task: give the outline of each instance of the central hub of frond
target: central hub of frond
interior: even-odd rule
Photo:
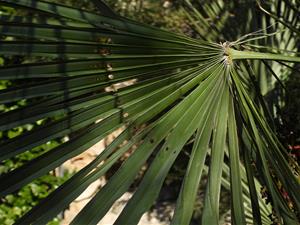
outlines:
[[[224,64],[228,66],[233,65],[232,56],[231,58],[230,49],[231,43],[227,41],[223,43],[221,43],[221,44],[223,51],[223,60]]]

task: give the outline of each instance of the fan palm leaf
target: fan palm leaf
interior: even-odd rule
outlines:
[[[19,220],[16,224],[44,224],[64,209],[84,191],[88,186],[106,173],[118,159],[135,145],[137,148],[104,186],[73,220],[71,224],[96,224],[103,218],[114,202],[126,192],[149,157],[154,157],[136,191],[114,224],[137,224],[142,215],[149,209],[157,197],[173,164],[187,142],[193,139],[193,146],[171,224],[190,224],[197,192],[202,175],[206,171],[209,176],[205,194],[202,224],[217,224],[219,220],[219,202],[221,185],[230,190],[233,224],[270,224],[270,209],[259,194],[259,187],[266,186],[277,219],[287,224],[297,224],[297,213],[299,209],[299,183],[288,163],[289,156],[277,137],[269,123],[262,96],[256,82],[257,70],[253,69],[248,60],[269,60],[286,62],[290,65],[300,62],[297,53],[265,52],[258,47],[253,51],[240,49],[241,41],[219,44],[210,41],[226,26],[226,19],[218,24],[207,40],[196,39],[162,30],[118,16],[101,1],[96,1],[100,14],[49,2],[33,0],[2,0],[1,5],[29,11],[32,16],[24,18],[17,15],[2,15],[0,21],[1,32],[4,37],[0,46],[0,51],[7,56],[33,57],[35,61],[0,68],[0,79],[12,80],[16,85],[0,91],[0,103],[14,103],[21,100],[27,102],[26,106],[2,113],[0,127],[2,131],[49,118],[50,122],[46,121],[32,130],[3,142],[0,148],[0,160],[8,159],[54,139],[69,136],[68,140],[26,164],[0,177],[0,195],[5,196],[54,169],[69,159],[81,153],[120,127],[125,130],[98,156]],[[207,12],[215,16],[222,7],[217,1],[209,6]],[[283,23],[289,30],[290,40],[295,31],[287,21]],[[292,205],[288,205],[282,194],[282,189],[286,192]],[[127,87],[119,86],[125,81],[131,81]],[[204,17],[194,9],[195,13],[204,21]],[[282,184],[282,188],[278,188],[277,181]],[[285,18],[287,14],[276,16]],[[297,43],[297,38],[293,38],[293,43]],[[291,9],[297,11],[292,3]]]

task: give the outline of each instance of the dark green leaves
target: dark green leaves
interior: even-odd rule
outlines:
[[[102,176],[126,153],[131,155],[106,184],[73,220],[71,224],[97,224],[105,215],[114,202],[127,191],[141,169],[146,165],[147,169],[135,193],[116,221],[116,225],[137,224],[142,216],[154,203],[173,164],[187,143],[192,142],[189,159],[171,224],[188,225],[192,219],[195,200],[204,171],[208,174],[201,220],[203,224],[218,224],[221,219],[219,201],[222,186],[231,192],[232,224],[272,224],[268,215],[272,212],[260,196],[259,188],[265,185],[270,196],[272,206],[277,217],[292,224],[299,209],[299,184],[289,165],[289,157],[265,117],[267,107],[254,77],[260,77],[257,64],[238,62],[247,59],[299,62],[299,56],[274,54],[273,47],[271,52],[261,52],[241,51],[239,44],[244,44],[247,35],[232,43],[217,44],[165,31],[117,16],[102,0],[93,1],[99,10],[95,13],[44,1],[20,0],[3,0],[0,4],[20,9],[24,13],[32,12],[26,18],[16,15],[4,15],[0,17],[0,27],[3,40],[0,45],[0,51],[8,57],[26,58],[19,62],[0,68],[0,78],[10,80],[13,86],[0,91],[0,103],[16,104],[21,100],[25,105],[1,113],[0,130],[5,131],[28,124],[35,124],[34,128],[23,134],[2,142],[0,149],[0,159],[4,160],[30,150],[52,140],[66,138],[65,142],[24,165],[0,177],[0,192],[2,196],[14,191],[26,184],[61,165],[65,161],[83,152],[121,126],[124,131],[101,154],[22,218],[18,224],[44,224],[65,208],[98,178]],[[186,6],[194,12],[190,16],[201,36],[208,34],[205,39],[215,39],[226,28],[225,36],[236,37],[240,31],[234,33],[234,26],[228,26],[231,15],[222,2],[214,1],[201,5],[202,15],[190,1],[186,1]],[[279,181],[292,203],[292,207],[286,203],[278,183]],[[291,46],[295,46],[296,38],[287,33]],[[254,24],[249,20],[242,29],[250,27]],[[273,75],[281,71],[270,66]],[[212,28],[209,19],[218,21]],[[247,8],[247,18],[254,13]],[[255,37],[248,40],[254,41],[261,40]],[[235,7],[233,3],[228,3],[229,8]],[[260,70],[265,75],[269,70]],[[290,8],[296,11],[292,4]]]

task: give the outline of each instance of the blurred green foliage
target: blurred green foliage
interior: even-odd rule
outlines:
[[[120,15],[155,26],[164,29],[178,33],[185,33],[190,35],[192,29],[189,24],[188,19],[184,13],[179,6],[179,1],[173,0],[174,1],[162,0],[109,0],[107,1],[112,8],[117,10]]]
[[[0,225],[11,225],[19,218],[23,215],[39,202],[40,200],[44,198],[70,177],[70,175],[67,171],[61,176],[56,176],[53,172],[42,177],[36,180],[32,183],[24,187],[16,192],[5,197],[0,199]],[[54,147],[58,145],[58,142],[53,141],[32,150],[24,153],[18,156],[8,160],[6,160],[0,164],[0,174],[5,173],[10,170],[12,170],[26,163]],[[21,134],[25,130],[21,127],[16,130],[11,130],[6,134],[0,134],[3,135],[9,135],[10,137]],[[59,224],[59,220],[56,218],[48,224],[52,225]]]
[[[7,225],[13,224],[14,222],[28,211],[42,199],[48,195],[51,192],[65,181],[68,177],[68,175],[61,177],[57,177],[51,174],[47,174],[49,175],[44,176],[32,183],[24,187],[16,193],[8,195],[0,200],[0,224]],[[51,225],[59,224],[59,219],[56,218],[48,224]],[[11,161],[7,161],[7,165],[12,165]]]

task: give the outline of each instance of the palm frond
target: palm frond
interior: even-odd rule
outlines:
[[[189,161],[179,195],[172,224],[190,224],[199,183],[205,170],[209,175],[205,196],[202,224],[217,224],[219,220],[219,202],[221,185],[230,190],[233,224],[272,224],[268,215],[272,213],[260,195],[259,188],[266,185],[277,219],[287,224],[296,224],[300,206],[299,183],[288,164],[289,156],[271,128],[262,96],[254,78],[260,73],[245,60],[265,60],[298,63],[300,59],[297,55],[271,51],[265,52],[258,48],[253,51],[241,51],[242,46],[231,43],[218,44],[202,39],[196,39],[162,30],[118,16],[101,1],[96,1],[100,14],[49,2],[34,0],[2,0],[1,5],[32,12],[32,17],[23,18],[16,15],[0,15],[0,27],[3,38],[0,48],[3,55],[33,58],[35,62],[27,62],[0,67],[0,78],[12,81],[16,85],[0,91],[0,104],[26,101],[26,106],[1,113],[0,130],[4,131],[38,121],[45,120],[41,125],[23,134],[2,142],[0,149],[0,160],[8,159],[54,139],[68,136],[68,140],[26,164],[0,177],[0,195],[4,196],[18,189],[84,151],[120,127],[124,128],[123,132],[93,161],[77,173],[19,220],[16,224],[44,224],[64,209],[84,191],[88,186],[106,173],[118,159],[135,145],[136,149],[106,184],[80,212],[70,224],[97,224],[121,195],[126,192],[150,156],[154,158],[141,181],[137,190],[114,224],[137,224],[141,217],[151,206],[157,197],[173,164],[187,142],[194,139]],[[218,23],[207,39],[212,41],[225,27],[229,13],[218,0],[202,6],[210,17],[216,18],[220,12],[225,20]],[[206,20],[189,1],[184,1],[194,10],[190,16],[205,22],[199,31],[204,32],[209,26]],[[281,190],[286,192],[293,206],[287,205]],[[285,1],[286,7],[296,10],[294,3],[290,5]],[[293,38],[292,52],[298,39]],[[288,32],[291,40],[294,29]],[[121,84],[125,82],[130,82],[127,86]],[[283,188],[277,186],[279,180]],[[126,144],[119,147],[126,140]]]

